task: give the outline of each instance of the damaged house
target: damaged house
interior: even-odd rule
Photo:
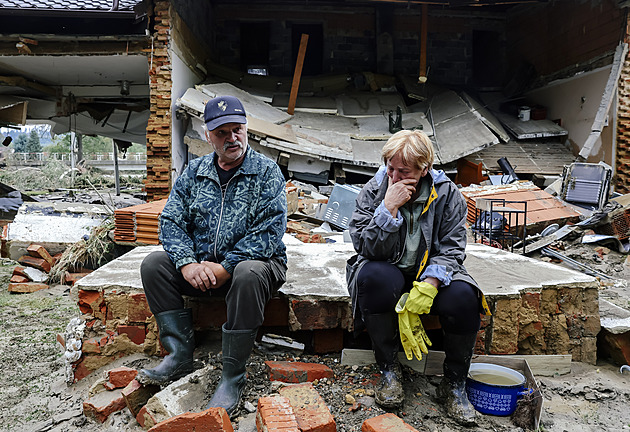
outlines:
[[[254,145],[298,177],[322,184],[350,173],[372,173],[379,163],[379,149],[396,128],[422,128],[436,143],[438,165],[452,173],[471,163],[475,172],[502,173],[497,160],[505,156],[520,177],[542,178],[561,174],[563,166],[574,161],[604,162],[613,168],[615,189],[622,193],[630,190],[626,131],[627,5],[625,1],[399,1],[281,1],[260,3],[249,1],[101,1],[85,4],[42,0],[7,0],[0,2],[0,123],[5,126],[38,121],[52,122],[54,133],[96,134],[114,137],[119,145],[128,142],[146,143],[148,152],[146,189],[148,201],[166,197],[174,180],[190,158],[205,151],[198,129],[199,106],[216,93],[231,93],[244,98],[251,119],[250,130]]]

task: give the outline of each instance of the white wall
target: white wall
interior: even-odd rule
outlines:
[[[612,67],[608,66],[596,70],[580,74],[570,78],[553,82],[543,88],[527,93],[526,98],[537,104],[547,107],[547,118],[551,120],[562,119],[562,127],[569,131],[568,138],[573,148],[573,152],[577,156],[591,132],[594,120],[603,98],[607,81]],[[596,162],[603,161],[612,165],[612,149],[613,145],[611,137],[615,135],[608,129],[614,126],[614,115],[609,120],[593,150],[588,162]],[[603,137],[606,142],[601,142]]]

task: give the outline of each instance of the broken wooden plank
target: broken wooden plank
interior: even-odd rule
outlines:
[[[562,375],[570,372],[572,356],[570,354],[562,355],[473,355],[473,362],[482,362],[486,359],[494,359],[498,358],[508,363],[511,362],[517,366],[522,360],[526,360],[533,374],[539,376],[547,376]],[[417,360],[414,356],[413,360],[408,360],[403,352],[399,352],[399,361],[404,365],[408,366],[414,370],[429,375],[441,375],[443,372],[443,364],[445,356],[444,351],[437,351],[429,350],[428,354],[423,356],[423,360]],[[355,349],[344,349],[342,352],[341,365],[367,365],[375,363],[373,351],[369,350]]]
[[[288,108],[287,110],[288,114],[293,115],[297,98],[304,60],[308,42],[309,36],[308,34],[302,34],[297,57],[290,95]]]
[[[504,113],[496,113],[495,115],[504,126],[518,139],[526,139],[543,138],[564,136],[568,135],[568,131],[552,121],[547,119],[541,120],[535,120],[523,121],[515,116]]]
[[[0,108],[0,123],[4,124],[21,125],[25,125],[26,121],[28,102],[24,101],[6,106]]]

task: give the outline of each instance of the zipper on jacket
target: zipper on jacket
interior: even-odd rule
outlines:
[[[218,261],[217,249],[218,239],[219,232],[222,219],[223,209],[224,211],[225,196],[230,183],[234,177],[233,175],[227,182],[224,191],[219,181],[219,188],[221,191],[221,207],[215,235],[214,248],[214,257],[215,261]]]

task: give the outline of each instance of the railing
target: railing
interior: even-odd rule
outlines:
[[[12,153],[7,156],[7,163],[15,165],[40,165],[52,160],[64,161],[71,164],[70,153],[58,153],[38,152],[36,153]],[[112,151],[108,153],[84,154],[83,157],[86,161],[114,161],[114,155]],[[125,158],[124,158],[119,155],[118,160],[123,161],[146,162],[146,153],[128,153]]]

